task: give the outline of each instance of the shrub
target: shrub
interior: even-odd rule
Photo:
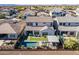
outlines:
[[[5,14],[0,14],[0,19],[4,19],[5,18]]]
[[[76,38],[70,37],[66,39],[65,38],[64,44],[64,48],[67,49],[78,49],[79,45],[78,47],[79,44]]]

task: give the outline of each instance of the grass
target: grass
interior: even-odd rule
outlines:
[[[33,42],[45,41],[48,41],[47,38],[42,36],[43,37],[38,37],[28,36],[30,37],[30,41]]]

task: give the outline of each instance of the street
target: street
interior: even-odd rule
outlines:
[[[79,51],[0,51],[0,55],[79,55]]]

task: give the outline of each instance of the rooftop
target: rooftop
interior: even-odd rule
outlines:
[[[28,31],[34,31],[32,30],[37,31],[41,31],[49,28],[49,27],[45,26],[43,27],[38,27],[26,26],[25,30]],[[53,29],[53,27],[50,27],[51,28],[49,29]]]
[[[11,27],[9,23],[4,23],[0,25],[0,34],[4,34],[9,33],[7,34],[12,33],[16,33],[12,27]]]
[[[23,21],[19,21],[17,22],[12,20],[8,20],[4,19],[6,20],[1,20],[0,23],[0,34],[4,34],[15,33],[20,33],[23,29],[25,25],[25,22]]]
[[[74,27],[70,26],[59,26],[59,30],[62,31],[79,31],[79,27],[77,26],[72,26]]]
[[[79,16],[75,17],[73,16],[66,16],[62,17],[57,17],[57,20],[60,22],[79,22]]]
[[[35,16],[37,17],[27,17],[26,22],[53,22],[53,18],[51,17],[41,17]]]

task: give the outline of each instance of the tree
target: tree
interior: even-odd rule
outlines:
[[[59,35],[60,33],[58,28],[58,24],[56,20],[53,21],[53,27],[55,31],[56,29],[55,34],[55,35]]]
[[[67,49],[78,49],[79,48],[78,44],[79,46],[79,44],[76,38],[72,37],[68,37],[70,38],[66,38],[64,42],[64,48]]]
[[[64,6],[64,9],[67,10],[74,10],[78,7],[76,6]]]
[[[16,6],[15,8],[19,11],[23,10],[28,7],[26,6]]]
[[[5,18],[5,14],[0,14],[0,19],[4,19]]]
[[[54,20],[53,23],[53,28],[56,30],[58,30],[58,24],[56,20]]]

